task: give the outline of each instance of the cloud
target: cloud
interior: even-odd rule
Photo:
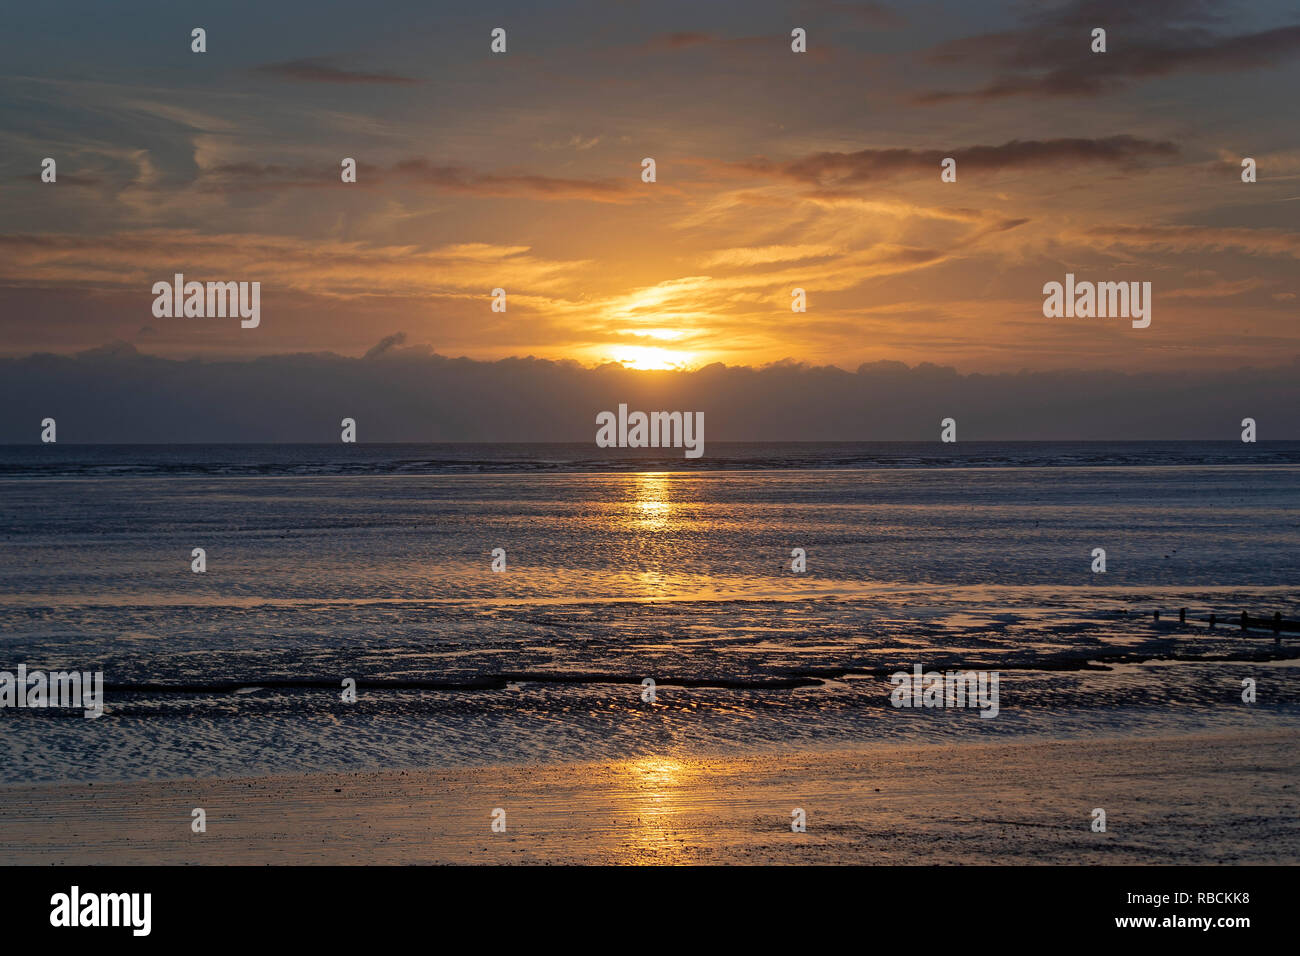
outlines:
[[[1229,298],[1262,288],[1266,288],[1272,284],[1266,280],[1253,278],[1234,281],[1218,281],[1205,286],[1184,288],[1162,292],[1162,297],[1168,299],[1214,299]]]
[[[157,229],[92,236],[68,234],[0,235],[0,280],[13,284],[149,288],[152,283],[180,271],[197,279],[255,279],[272,288],[339,297],[372,296],[484,295],[508,272],[514,285],[540,293],[570,287],[589,266],[587,262],[546,260],[533,255],[528,247],[466,243],[428,248],[270,235],[226,234],[205,235],[195,231]]]
[[[624,181],[556,177],[527,173],[484,172],[461,164],[437,164],[422,158],[400,160],[387,168],[358,162],[356,186],[399,185],[427,186],[444,192],[487,197],[509,197],[548,201],[578,200],[614,204],[631,202],[638,194]],[[237,162],[215,165],[201,172],[198,189],[207,192],[234,192],[304,188],[338,187],[339,167],[335,165],[312,166]]]
[[[368,359],[372,359],[376,358],[405,343],[407,338],[406,332],[397,332],[384,338],[365,353],[364,358]]]
[[[1145,78],[1183,73],[1221,73],[1266,68],[1285,63],[1300,50],[1300,25],[1285,25],[1241,35],[1224,35],[1215,31],[1222,19],[1197,3],[1165,3],[1123,4],[1080,1],[1062,7],[1031,11],[1023,28],[972,36],[939,44],[927,55],[930,63],[945,67],[970,68],[992,72],[992,79],[982,85],[959,89],[931,90],[914,95],[914,103],[929,105],[965,100],[988,101],[1017,96],[1095,96]],[[1098,26],[1107,28],[1107,53],[1091,53],[1091,29]]]
[[[1159,226],[1116,226],[1100,227],[1072,235],[1086,243],[1103,248],[1113,246],[1150,251],[1166,251],[1182,253],[1196,251],[1233,249],[1254,254],[1285,256],[1300,258],[1300,233],[1277,229],[1218,227],[1190,225],[1163,225]]]
[[[327,58],[304,58],[264,65],[254,68],[256,72],[286,80],[317,83],[412,85],[422,82],[414,78],[388,73],[376,73],[347,70],[337,67]]]
[[[567,138],[558,140],[541,142],[537,144],[540,149],[551,151],[556,150],[573,150],[581,152],[594,148],[603,140],[601,135],[584,136],[576,133]]]
[[[805,245],[788,245],[734,248],[720,250],[707,257],[702,263],[705,267],[722,266],[737,266],[744,267],[823,258],[842,254],[843,250],[834,246],[822,244],[807,244]]]
[[[904,148],[868,149],[855,152],[821,152],[791,161],[777,162],[762,158],[746,162],[726,164],[728,168],[761,175],[782,177],[824,188],[851,186],[907,174],[937,175],[942,160],[950,156],[956,159],[959,174],[1098,163],[1130,167],[1138,165],[1141,160],[1176,156],[1180,150],[1172,142],[1147,140],[1125,134],[1102,138],[1065,138],[1049,140],[1014,140],[998,145],[981,145],[940,150],[920,150]]]
[[[447,191],[490,196],[512,196],[537,199],[578,199],[609,203],[631,202],[634,192],[626,181],[579,179],[527,174],[484,173],[459,165],[437,165],[422,159],[411,159],[398,162],[391,170],[394,176],[409,182],[434,186]]]
[[[336,188],[340,181],[340,166],[333,164],[314,166],[257,163],[251,162],[219,163],[201,170],[196,188],[205,193],[222,193],[303,188]],[[375,186],[382,178],[382,170],[363,163],[357,163],[358,187]]]
[[[853,371],[783,362],[762,367],[711,365],[692,372],[639,372],[612,365],[586,369],[573,363],[517,358],[486,362],[397,349],[382,362],[326,354],[265,356],[252,360],[176,361],[143,354],[120,342],[72,356],[37,355],[0,361],[0,442],[34,442],[34,423],[57,408],[60,438],[69,442],[336,442],[340,409],[358,420],[368,441],[571,441],[594,445],[594,415],[624,402],[641,409],[684,409],[704,412],[710,441],[813,440],[937,440],[937,422],[955,411],[966,440],[1236,439],[1240,413],[1223,407],[1223,394],[1267,424],[1271,439],[1300,438],[1300,405],[1293,400],[1300,358],[1274,367],[1125,374],[1107,370],[963,375],[948,367],[875,361]],[[863,409],[889,409],[889,414],[864,414]]]

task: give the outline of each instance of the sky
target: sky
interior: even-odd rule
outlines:
[[[1300,192],[1300,10],[1290,3],[1102,2],[1035,3],[665,2],[491,3],[302,2],[10,4],[0,49],[0,356],[110,349],[110,354],[228,362],[304,353],[465,357],[484,363],[525,356],[588,367],[612,363],[657,370],[798,363],[854,371],[866,362],[945,366],[961,376],[1063,370],[1187,376],[1246,366],[1291,366],[1300,350],[1297,316]],[[1065,278],[1152,283],[1152,325],[1137,330],[1125,319],[1044,318],[1042,286]],[[215,318],[155,318],[151,286],[180,272],[188,279],[261,282],[261,325]],[[358,182],[340,182],[342,158],[358,160]],[[957,182],[940,182],[941,158],[957,159]],[[1092,28],[1107,29],[1107,53],[1090,52]],[[42,158],[57,159],[57,183],[40,182]],[[489,51],[492,28],[506,29],[507,53]],[[1258,182],[1241,182],[1241,158],[1256,159]],[[190,52],[193,27],[206,29],[207,53]],[[793,28],[806,29],[808,53],[790,51]],[[807,312],[791,312],[793,288],[806,290]],[[656,182],[641,181],[643,157],[656,159]],[[507,290],[506,312],[490,310],[496,287]]]

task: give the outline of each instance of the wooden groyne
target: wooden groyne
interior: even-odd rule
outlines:
[[[1209,630],[1228,630],[1235,629],[1241,632],[1256,631],[1265,631],[1278,636],[1284,633],[1300,633],[1300,621],[1282,618],[1282,612],[1274,612],[1270,617],[1254,617],[1244,610],[1235,615],[1225,615],[1221,617],[1215,612],[1205,612],[1204,616],[1198,617],[1189,616],[1189,608],[1179,608],[1177,615],[1178,624],[1201,623],[1205,624]],[[1153,611],[1153,621],[1159,623],[1163,620],[1172,624],[1173,616],[1163,617],[1159,609]]]

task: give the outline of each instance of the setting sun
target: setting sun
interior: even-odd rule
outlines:
[[[692,353],[651,346],[620,346],[608,351],[608,360],[619,363],[629,368],[640,370],[671,370],[688,368],[693,357]]]

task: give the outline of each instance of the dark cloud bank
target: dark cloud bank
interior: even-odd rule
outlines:
[[[446,358],[421,349],[400,347],[396,338],[362,358],[301,354],[226,361],[173,360],[144,355],[125,344],[69,356],[42,354],[0,361],[0,442],[38,443],[41,419],[56,417],[60,442],[338,442],[341,418],[356,418],[361,442],[432,441],[594,441],[596,413],[626,402],[632,410],[704,411],[706,440],[937,440],[942,417],[957,418],[959,440],[1045,440],[1238,439],[1243,416],[1257,419],[1260,439],[1300,439],[1299,356],[1276,368],[1145,374],[1075,371],[963,375],[944,367],[878,361],[852,371],[783,363],[758,369],[712,365],[693,372],[637,372],[610,365],[595,369],[530,358],[487,362]]]

